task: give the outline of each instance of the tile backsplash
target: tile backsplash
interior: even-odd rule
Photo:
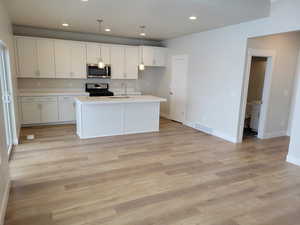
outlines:
[[[157,95],[157,88],[160,81],[164,75],[164,68],[146,68],[148,69],[139,74],[139,80],[121,80],[99,79],[52,79],[54,78],[48,79],[22,78],[18,78],[18,89],[22,90],[47,89],[74,89],[85,90],[85,84],[89,82],[106,83],[110,83],[110,89],[115,90],[122,90],[124,87],[123,83],[127,84],[127,90],[142,92],[144,94],[148,94]]]

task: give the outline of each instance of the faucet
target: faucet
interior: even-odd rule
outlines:
[[[124,89],[124,94],[123,95],[127,96],[128,93],[127,88],[127,83],[125,80],[123,83],[122,81],[122,86]]]

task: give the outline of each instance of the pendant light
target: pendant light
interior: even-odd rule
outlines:
[[[141,40],[141,63],[139,65],[139,69],[140,71],[144,71],[145,69],[144,61],[143,48],[143,38]],[[144,26],[140,26],[141,32],[140,34],[142,37],[146,36],[145,29],[146,27]]]
[[[105,64],[102,57],[102,49],[100,46],[100,58],[98,62],[98,68],[103,69],[105,66]],[[101,33],[102,28],[101,24],[102,26],[103,21],[102,19],[98,19],[97,21],[99,24],[99,33]]]

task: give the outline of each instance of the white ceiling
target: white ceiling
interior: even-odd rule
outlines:
[[[146,34],[149,39],[163,40],[177,37],[183,35],[247,21],[269,16],[270,0],[90,0],[87,2],[81,2],[81,0],[4,0],[7,4],[10,15],[14,24],[38,27],[94,33],[98,33],[98,26],[96,22],[98,18],[104,19],[103,27],[109,27],[113,30],[109,34],[111,35],[129,37],[139,37],[139,25],[147,25]],[[196,15],[199,18],[194,22],[187,18],[192,15]],[[60,26],[64,21],[72,25],[67,28]]]

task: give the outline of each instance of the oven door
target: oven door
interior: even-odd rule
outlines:
[[[102,69],[97,66],[99,65],[94,64],[91,64],[87,65],[87,77],[90,78],[110,78],[110,68],[108,67],[107,66]]]

